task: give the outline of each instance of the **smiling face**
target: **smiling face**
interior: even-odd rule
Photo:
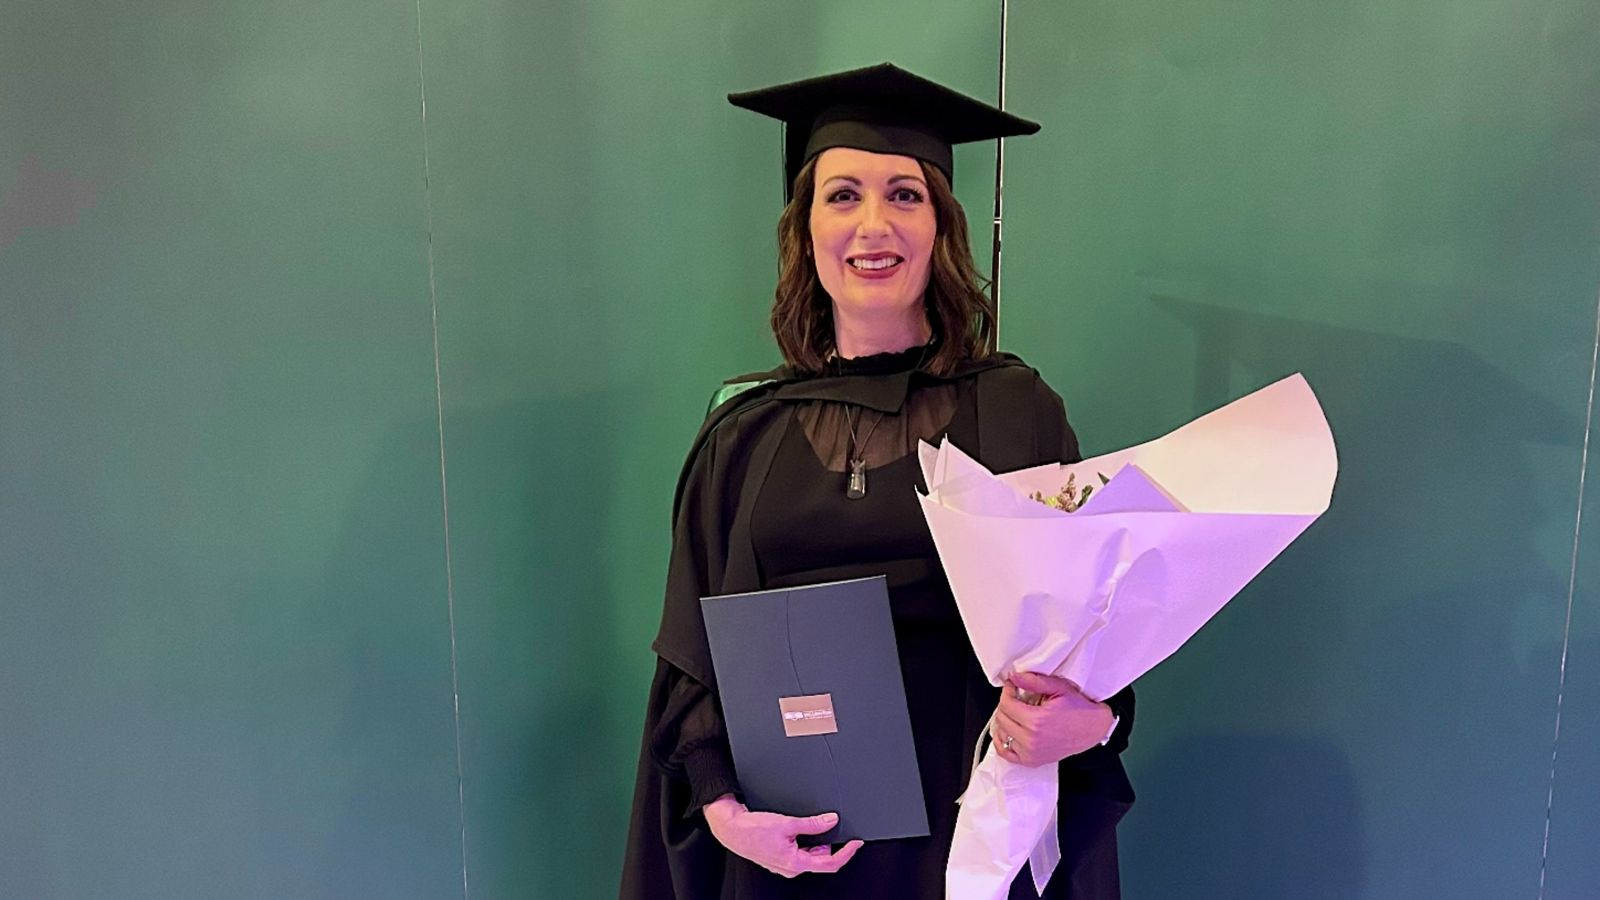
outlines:
[[[921,302],[927,287],[936,230],[936,214],[920,163],[914,158],[839,147],[826,150],[816,157],[815,184],[809,219],[811,249],[817,275],[840,317],[880,321],[921,319]]]

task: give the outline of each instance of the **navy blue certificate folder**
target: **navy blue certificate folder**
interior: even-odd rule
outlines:
[[[884,577],[878,577],[702,598],[702,609],[738,780],[748,808],[801,817],[834,810],[841,817],[836,828],[803,844],[925,836],[929,831]]]

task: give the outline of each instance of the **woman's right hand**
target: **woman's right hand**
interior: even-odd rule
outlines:
[[[855,855],[864,842],[852,840],[835,853],[826,845],[800,848],[795,837],[802,834],[822,834],[837,825],[837,814],[827,813],[806,817],[792,817],[774,813],[751,812],[731,794],[725,794],[703,807],[703,814],[713,834],[728,850],[777,874],[790,878],[805,872],[836,872]]]

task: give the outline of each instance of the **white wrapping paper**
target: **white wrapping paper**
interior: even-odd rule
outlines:
[[[1069,465],[1050,464],[1001,475],[991,473],[948,441],[918,447],[928,494],[919,498],[974,650],[990,682],[997,686],[1018,670],[1056,675],[1071,681],[1093,700],[1108,698],[1177,650],[1328,507],[1338,467],[1333,439],[1320,405],[1302,375],[1293,374],[1153,441]],[[953,900],[1003,899],[1024,861],[1032,857],[1035,886],[1040,894],[1060,857],[1055,825],[1058,771],[1054,765],[1029,768],[1003,760],[991,750],[977,766],[963,796],[947,870],[947,896]],[[1035,490],[1052,497],[1071,473],[1079,485],[1098,486],[1087,502],[1070,514],[1028,498]]]

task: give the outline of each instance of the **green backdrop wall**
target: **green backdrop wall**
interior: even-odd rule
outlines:
[[[997,5],[952,2],[433,3],[0,3],[0,582],[0,897],[604,897],[614,892],[663,571],[672,480],[712,387],[775,360],[765,323],[780,195],[777,129],[722,102],[726,91],[887,59],[993,99],[1000,41]],[[1140,800],[1121,830],[1129,898],[1593,897],[1600,894],[1600,549],[1588,447],[1600,273],[1600,6],[1576,0],[1316,4],[1236,0],[1103,2],[1011,4],[1008,105],[1047,127],[1008,146],[1003,345],[1038,366],[1061,393],[1089,453],[1137,442],[1294,370],[1306,372],[1333,420],[1344,469],[1332,511],[1181,654],[1142,680],[1139,729],[1127,756]],[[956,182],[986,262],[992,151],[962,148]]]

